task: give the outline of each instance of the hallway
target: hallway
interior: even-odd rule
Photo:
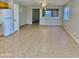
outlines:
[[[74,41],[75,40],[71,38],[65,31],[62,27],[54,26],[47,26],[33,25],[34,26],[30,25],[26,25],[20,28],[22,29],[18,32],[17,32],[14,34],[8,37],[4,37],[0,38],[0,57],[34,57],[32,58],[36,57],[40,57],[38,58],[43,57],[50,57],[48,58],[53,57],[79,57],[79,48],[78,44]]]

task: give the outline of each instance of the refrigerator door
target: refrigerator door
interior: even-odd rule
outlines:
[[[13,19],[5,19],[5,21],[3,23],[3,34],[4,36],[8,36],[14,33],[14,28]]]

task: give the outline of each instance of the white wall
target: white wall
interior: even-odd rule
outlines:
[[[57,9],[58,7],[59,11],[59,17],[43,17],[42,14],[42,8],[40,11],[40,25],[62,25],[62,21],[63,17],[62,19],[63,14],[62,10],[63,12],[63,8],[62,7],[54,6],[50,6],[52,7],[47,7],[48,9],[52,8],[53,9]]]
[[[19,6],[19,16],[18,14],[19,18],[19,26],[25,25],[26,23],[26,6],[23,5],[16,2],[10,1],[9,4],[9,6],[10,4],[12,9],[14,6],[14,4],[18,4]]]
[[[38,7],[28,6],[26,9],[26,14],[27,12],[26,18],[27,16],[26,24],[32,24],[32,9],[38,9],[39,8],[40,10],[40,25],[62,25],[62,20],[63,12],[62,14],[63,8],[59,6],[52,6],[48,8],[59,8],[60,10],[59,9],[59,14],[60,14],[58,18],[48,17],[42,17],[42,9],[40,9],[40,7]]]
[[[32,24],[32,8],[31,7],[27,7],[26,10],[26,24]]]
[[[71,9],[70,13],[71,17],[70,15],[70,20],[66,22],[64,22],[64,26],[67,31],[73,36],[75,37],[76,41],[79,41],[79,0],[71,0],[68,5],[65,6],[70,7],[70,11]]]
[[[26,24],[26,19],[27,21],[26,15],[27,17],[26,8],[26,7],[20,4],[19,3],[20,13],[19,18],[20,16],[19,20],[20,18],[19,23],[20,21],[19,25],[21,26]]]
[[[2,20],[0,18],[0,24],[2,24]]]
[[[2,24],[2,20],[0,18],[0,24]]]

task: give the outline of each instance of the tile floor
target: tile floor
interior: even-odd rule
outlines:
[[[21,27],[20,31],[15,33],[8,37],[4,37],[0,38],[0,57],[5,58],[5,57],[8,58],[6,57],[15,58],[49,58],[58,57],[56,58],[61,57],[79,57],[79,45],[66,33],[62,27],[54,26],[47,26],[31,25],[28,25]]]

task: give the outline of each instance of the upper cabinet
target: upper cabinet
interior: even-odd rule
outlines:
[[[0,2],[0,9],[8,9],[9,7],[8,3],[4,2]]]

